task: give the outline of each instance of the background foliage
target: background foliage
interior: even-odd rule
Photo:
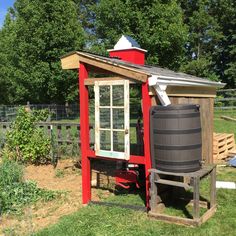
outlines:
[[[77,72],[62,71],[60,65],[60,56],[68,52],[78,49],[83,49],[100,53],[106,53],[106,49],[112,48],[122,34],[127,34],[135,38],[140,44],[142,48],[147,49],[147,63],[182,71],[202,77],[206,77],[213,80],[221,80],[227,83],[228,88],[234,88],[236,84],[236,2],[232,0],[171,0],[165,1],[159,0],[53,0],[16,0],[13,8],[9,9],[3,26],[0,30],[0,92],[1,96],[0,104],[26,103],[28,100],[32,103],[63,103],[77,99]]]
[[[36,126],[35,122],[44,121],[48,114],[45,110],[41,110],[32,112],[26,111],[24,107],[21,107],[18,111],[15,121],[12,123],[11,128],[6,135],[6,142],[4,148],[2,152],[2,156],[9,159],[26,163],[30,163],[39,164],[46,163],[51,161],[50,152],[50,139],[46,137],[46,136],[43,132],[43,130]]]
[[[57,0],[44,1],[36,0],[16,0],[13,8],[10,8],[6,17],[5,23],[0,33],[0,70],[3,75],[1,76],[6,88],[4,101],[8,103],[19,103],[27,101],[34,103],[38,103],[63,102],[70,99],[76,89],[76,77],[74,73],[65,72],[61,70],[59,57],[68,52],[83,47],[84,41],[83,30],[77,16],[76,6],[73,1]]]

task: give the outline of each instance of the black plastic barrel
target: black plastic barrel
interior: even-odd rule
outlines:
[[[152,107],[150,113],[150,125],[152,160],[152,166],[157,169],[170,172],[191,172],[201,169],[202,150],[201,127],[199,105],[185,104],[182,105],[156,106]]]

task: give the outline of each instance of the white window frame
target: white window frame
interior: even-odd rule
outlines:
[[[95,93],[95,153],[97,156],[101,156],[110,158],[126,160],[129,160],[130,156],[130,127],[129,96],[129,81],[127,80],[116,80],[114,81],[95,81],[94,89]],[[123,85],[124,87],[124,106],[113,106],[112,86],[114,85]],[[119,108],[124,109],[124,129],[114,129],[113,126],[113,108]],[[124,132],[124,152],[120,152],[116,151],[113,150],[113,131],[120,131]],[[110,86],[110,106],[100,106],[100,101],[99,86]],[[109,151],[100,149],[100,131],[102,130],[106,130],[110,131],[111,150]],[[109,108],[110,110],[110,128],[106,129],[104,128],[100,128],[100,108]]]

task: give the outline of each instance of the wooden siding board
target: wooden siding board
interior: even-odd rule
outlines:
[[[167,89],[167,94],[171,96],[175,96],[196,97],[215,97],[216,95],[216,88],[212,87],[194,86],[196,87],[190,86],[168,86]]]
[[[214,100],[215,99],[211,98],[209,100],[209,105],[210,109],[209,114],[209,122],[208,120],[210,129],[209,132],[209,163],[213,163],[213,139],[214,125],[213,120],[214,122]]]

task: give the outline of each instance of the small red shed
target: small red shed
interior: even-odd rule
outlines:
[[[109,51],[110,57],[106,57],[82,51],[77,51],[69,53],[61,58],[62,69],[77,69],[79,76],[78,82],[79,88],[81,139],[82,171],[82,186],[83,194],[82,196],[83,204],[87,204],[91,199],[91,159],[104,159],[114,161],[120,161],[144,166],[145,171],[146,191],[146,205],[148,208],[149,188],[149,175],[148,170],[152,166],[150,154],[150,122],[149,111],[152,105],[159,104],[166,106],[170,104],[187,103],[191,103],[200,104],[201,114],[203,149],[203,159],[208,163],[212,163],[213,157],[212,151],[213,147],[213,106],[216,89],[224,86],[224,84],[193,76],[150,65],[145,65],[145,52],[135,40],[127,36],[122,36],[113,49]],[[143,135],[144,151],[143,155],[135,155],[130,152],[130,86],[140,86],[141,90],[141,96],[143,128]],[[95,96],[95,146],[91,148],[89,133],[89,97],[88,86],[94,86]]]

